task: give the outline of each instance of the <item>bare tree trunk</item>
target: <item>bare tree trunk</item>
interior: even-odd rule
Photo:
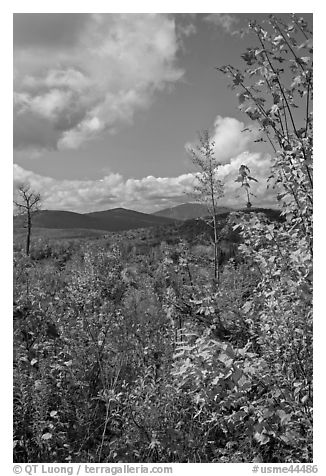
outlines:
[[[219,277],[220,279],[219,272],[218,253],[218,245],[217,226],[216,219],[215,215],[213,220],[214,232],[214,278],[218,286],[219,284]]]
[[[14,199],[14,203],[18,210],[20,215],[21,214],[25,217],[27,222],[24,227],[27,229],[26,240],[26,255],[28,256],[30,253],[31,231],[32,227],[32,214],[39,210],[41,198],[39,193],[33,192],[28,184],[22,184],[17,191],[18,195],[18,199],[16,202]]]
[[[29,256],[30,250],[30,245],[31,227],[31,216],[29,210],[27,213],[27,228],[26,245],[26,255]]]
[[[218,240],[217,227],[216,214],[216,210],[214,192],[214,186],[213,179],[211,176],[211,196],[213,213],[213,217],[214,239],[214,279],[218,287],[219,285],[219,274],[218,255]]]

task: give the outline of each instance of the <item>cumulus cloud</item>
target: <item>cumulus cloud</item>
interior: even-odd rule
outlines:
[[[272,160],[270,154],[252,153],[246,151],[231,159],[229,163],[223,164],[219,169],[218,175],[224,184],[224,191],[225,195],[223,199],[225,205],[236,208],[241,208],[246,206],[246,193],[239,183],[235,181],[239,175],[238,171],[241,165],[246,165],[250,170],[251,174],[258,182],[250,182],[250,191],[255,195],[251,200],[253,206],[266,207],[274,207],[277,205],[276,196],[277,194],[272,187],[267,188],[268,184],[267,178],[269,174],[272,164]]]
[[[57,180],[53,178],[42,176],[24,169],[18,165],[14,165],[14,180],[16,185],[25,182],[42,195],[44,208],[68,210],[80,212],[86,212],[117,207],[124,207],[146,212],[151,212],[191,200],[190,195],[196,182],[196,177],[198,172],[182,174],[176,177],[159,177],[149,176],[139,179],[129,178],[125,179],[120,173],[107,173],[101,180]],[[219,204],[238,208],[246,205],[246,195],[244,190],[236,180],[240,166],[244,163],[251,171],[251,175],[256,178],[257,182],[252,182],[251,191],[257,196],[251,201],[256,206],[275,206],[275,191],[271,188],[267,190],[267,181],[272,163],[271,157],[267,154],[250,152],[250,145],[254,139],[258,137],[258,130],[254,127],[250,130],[240,121],[234,118],[217,116],[210,133],[210,139],[215,143],[214,152],[221,165],[218,169],[218,175],[224,184],[224,195]],[[88,127],[95,130],[102,126],[94,117],[89,120]],[[194,148],[194,144],[188,143],[185,149]],[[79,140],[76,133],[75,141]],[[47,108],[46,114],[50,113]]]
[[[37,190],[42,195],[43,209],[57,209],[84,212],[117,207],[123,207],[150,212],[163,207],[167,200],[178,202],[187,200],[186,193],[191,191],[194,180],[194,175],[190,173],[175,177],[163,178],[150,176],[139,179],[130,178],[126,180],[119,174],[111,173],[98,180],[59,180],[39,175],[24,169],[15,163],[14,168],[14,181],[15,187],[22,183],[28,183],[32,189]]]
[[[232,158],[237,156],[246,150],[253,141],[259,137],[259,130],[253,125],[249,128],[242,122],[234,118],[217,116],[214,122],[214,124],[210,132],[210,139],[214,144],[214,152],[215,156],[221,164],[229,163]],[[184,146],[188,151],[194,147],[194,144],[189,142]]]
[[[226,163],[233,157],[238,155],[245,150],[251,142],[257,138],[259,134],[258,130],[255,126],[247,127],[241,122],[234,118],[217,116],[211,136],[211,138],[215,145],[214,149],[216,156],[221,163]]]
[[[29,16],[25,21],[34,23],[34,31],[27,30],[24,17],[19,17],[18,25],[13,29],[18,38],[15,43],[14,58],[14,143],[16,148],[41,147],[46,146],[50,149],[63,148],[78,148],[86,141],[91,139],[106,131],[113,132],[123,125],[132,123],[136,111],[149,107],[153,99],[155,93],[180,80],[185,72],[177,66],[177,55],[180,45],[180,36],[192,34],[189,27],[177,31],[175,20],[171,17],[164,14],[90,14],[81,16],[68,15],[60,26],[62,37],[59,42],[57,35],[51,43],[52,35],[40,27],[50,16],[44,16],[39,23]],[[37,129],[38,121],[41,128],[48,130],[45,136]],[[55,16],[54,21],[58,24],[61,17]],[[70,23],[72,25],[70,37],[69,32]],[[47,40],[42,42],[44,36]]]
[[[124,179],[122,175],[113,173],[108,174],[100,180],[59,180],[38,175],[15,164],[14,169],[14,181],[16,186],[22,182],[30,184],[33,189],[41,193],[43,201],[43,208],[67,210],[79,212],[87,212],[118,207],[123,207],[150,213],[163,208],[191,201],[190,195],[196,180],[196,173],[183,174],[176,177],[160,177],[148,176],[141,179]],[[225,184],[225,194],[219,204],[234,207],[245,207],[246,199],[244,191],[235,180],[237,178],[240,165],[245,164],[250,168],[252,174],[259,182],[253,182],[252,191],[256,196],[252,201],[255,206],[276,206],[275,195],[273,189],[267,190],[267,182],[266,178],[271,165],[271,160],[270,156],[257,153],[243,152],[237,156],[230,159],[229,163],[224,163],[219,169],[219,177]]]
[[[239,19],[236,16],[228,14],[216,13],[212,13],[204,17],[204,21],[206,21],[216,26],[220,27],[226,32],[230,34],[232,34],[236,33],[235,26],[239,23]]]
[[[234,118],[217,116],[213,126],[209,132],[209,140],[214,144],[213,148],[215,157],[221,165],[218,169],[218,176],[224,184],[224,196],[221,201],[224,204],[233,207],[241,207],[245,205],[246,201],[246,195],[244,189],[239,186],[239,182],[235,182],[238,176],[239,169],[242,164],[247,166],[251,171],[251,175],[257,179],[257,182],[251,182],[251,191],[256,197],[251,201],[258,206],[275,206],[275,200],[276,192],[271,188],[267,188],[267,178],[270,174],[272,163],[270,155],[266,154],[250,152],[250,147],[254,141],[259,137],[260,133],[258,129],[254,124],[249,127],[242,122]],[[188,142],[185,147],[188,152],[197,148],[197,144]]]

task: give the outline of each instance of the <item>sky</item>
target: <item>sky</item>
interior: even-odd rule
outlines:
[[[197,142],[198,134],[207,128],[215,145],[215,154],[221,164],[219,174],[225,185],[225,194],[219,204],[235,207],[245,207],[245,195],[235,181],[240,164],[246,164],[258,180],[253,189],[256,196],[252,201],[256,206],[276,206],[272,190],[266,188],[271,162],[271,150],[253,141],[258,137],[257,130],[239,110],[235,92],[229,89],[227,80],[214,68],[226,64],[241,65],[240,55],[253,43],[252,38],[240,37],[237,32],[247,25],[249,19],[264,20],[268,14],[120,14],[14,13],[14,28],[14,184],[27,183],[42,196],[43,208],[86,212],[122,207],[149,213],[189,201],[195,172],[187,149]],[[253,130],[243,132],[250,125]]]

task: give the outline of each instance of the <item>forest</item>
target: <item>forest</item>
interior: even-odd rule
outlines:
[[[197,191],[209,210],[207,219],[136,230],[108,233],[87,238],[62,239],[31,234],[30,250],[26,253],[24,236],[16,236],[14,242],[14,307],[13,311],[14,431],[14,462],[170,463],[309,463],[313,461],[312,442],[313,431],[312,236],[312,35],[306,22],[293,14],[286,24],[272,15],[264,28],[256,23],[249,24],[254,46],[243,54],[244,70],[229,65],[218,67],[216,73],[225,75],[238,96],[240,108],[259,128],[274,157],[268,186],[275,188],[277,212],[268,212],[252,206],[251,184],[255,179],[244,165],[239,169],[239,189],[245,193],[247,208],[219,215],[214,214],[222,187],[215,175],[219,159],[214,157],[208,135],[203,134],[193,157],[201,173]]]

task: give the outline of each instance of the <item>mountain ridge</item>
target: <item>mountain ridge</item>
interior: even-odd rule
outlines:
[[[72,229],[76,228],[83,229],[89,229],[109,231],[122,231],[130,229],[147,227],[174,223],[177,221],[164,217],[157,217],[152,215],[125,209],[117,208],[118,209],[107,210],[98,212],[84,213],[83,214],[74,212],[59,210],[41,210],[35,213],[33,217],[33,226],[41,228],[58,229]],[[24,225],[24,217],[19,215],[14,217],[14,228],[22,228]]]
[[[103,231],[112,232],[117,232],[143,228],[164,226],[178,224],[188,227],[201,227],[201,223],[195,224],[199,219],[199,222],[205,222],[204,218],[208,215],[207,208],[199,204],[182,204],[186,206],[173,207],[149,214],[122,208],[86,213],[81,213],[59,210],[41,210],[35,213],[33,217],[33,227],[40,229],[55,230],[85,230],[86,235],[91,229],[95,232]],[[238,210],[246,213],[250,211],[256,212],[260,211],[270,216],[273,220],[279,215],[278,211],[272,209],[254,208],[251,210]],[[22,231],[24,227],[25,217],[20,215],[14,216],[14,231]],[[221,220],[225,219],[229,213],[236,210],[226,207],[218,207],[217,217]],[[173,217],[165,216],[161,216],[160,213],[167,214],[172,210]],[[188,218],[189,214],[193,216]],[[176,214],[179,218],[175,218]]]
[[[185,221],[185,220],[197,218],[201,218],[209,215],[209,211],[205,205],[198,203],[190,203],[181,204],[174,207],[170,207],[153,213],[153,215],[168,218]],[[218,215],[232,211],[234,211],[234,209],[230,207],[221,206],[216,208],[217,215]]]

